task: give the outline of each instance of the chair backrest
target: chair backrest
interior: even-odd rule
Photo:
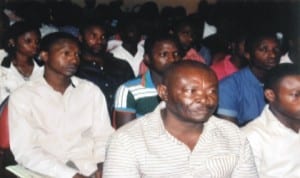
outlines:
[[[0,106],[0,147],[1,149],[5,149],[9,148],[9,137],[8,120],[8,97],[7,99],[3,101],[3,102]]]

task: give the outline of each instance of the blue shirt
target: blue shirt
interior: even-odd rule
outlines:
[[[251,71],[249,67],[247,67],[237,72],[230,76],[220,81],[219,90],[219,105],[217,110],[217,114],[237,118],[238,125],[242,126],[243,125],[260,115],[266,103],[264,98],[263,85],[254,75]]]

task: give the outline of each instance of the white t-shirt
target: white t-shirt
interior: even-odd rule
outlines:
[[[246,135],[251,145],[260,178],[296,178],[300,177],[300,132],[296,133],[292,130],[283,125],[273,114],[270,110],[267,104],[260,116],[241,129]]]

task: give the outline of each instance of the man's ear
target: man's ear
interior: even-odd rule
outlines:
[[[250,53],[249,52],[245,52],[245,56],[244,54],[245,58],[249,61],[250,59]]]
[[[168,96],[167,87],[165,85],[161,84],[160,83],[157,87],[157,91],[159,96],[163,101],[167,101],[168,100]]]
[[[48,52],[44,51],[41,51],[39,55],[40,58],[45,64],[48,60]]]
[[[13,48],[15,47],[15,40],[11,38],[8,40],[8,45],[7,43],[8,47]]]
[[[149,67],[151,62],[150,59],[149,55],[148,54],[144,54],[144,58],[143,61],[146,66]]]
[[[276,97],[274,91],[270,89],[266,89],[264,92],[265,97],[269,103],[273,102],[274,101]]]
[[[83,41],[83,37],[80,33],[78,36],[78,39],[81,43]]]

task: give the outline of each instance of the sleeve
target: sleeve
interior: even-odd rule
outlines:
[[[111,125],[110,119],[105,98],[102,92],[97,88],[94,89],[97,91],[97,94],[95,95],[94,108],[95,113],[94,114],[92,129],[92,136],[94,139],[94,144],[95,142],[94,149],[94,156],[96,160],[97,163],[100,163],[104,161],[105,153],[105,149],[108,139],[110,136],[114,131],[113,127]]]
[[[237,117],[238,115],[238,105],[239,107],[238,100],[238,95],[239,93],[238,88],[236,84],[232,78],[226,78],[222,80],[221,81],[219,87],[219,102],[217,112],[217,114],[230,117]]]
[[[114,134],[108,145],[106,152],[106,158],[104,164],[103,173],[103,177],[108,178],[130,177],[131,178],[140,178],[141,176],[139,175],[138,164],[136,158],[133,156],[135,155],[130,146],[131,145],[129,140],[126,136],[117,134]]]
[[[10,91],[9,90],[5,85],[8,83],[6,82],[10,82],[9,81],[7,77],[7,73],[6,75],[5,73],[1,67],[0,68],[0,103],[2,103],[6,98],[9,94]]]
[[[242,137],[242,143],[240,151],[239,159],[236,167],[231,177],[234,178],[241,178],[239,177],[248,178],[258,178],[258,174],[254,159],[254,158],[250,145],[248,141],[245,137]]]
[[[26,93],[17,92],[12,94],[9,99],[8,111],[9,123],[10,146],[15,158],[18,163],[27,168],[33,171],[49,176],[57,178],[72,178],[78,171],[67,166],[63,163],[57,160],[54,156],[47,152],[41,147],[37,141],[39,134],[35,128],[35,125],[37,125],[31,115],[30,100],[28,96],[25,99]]]
[[[124,84],[120,86],[117,91],[116,94],[114,105],[115,112],[116,111],[121,111],[135,113],[136,111],[135,100],[131,92]]]
[[[255,129],[252,128],[257,126],[255,125],[251,126],[251,123],[241,129],[242,131],[246,136],[249,142],[253,153],[256,166],[259,173],[261,172],[260,168],[261,168],[262,157],[262,153],[263,141],[261,140],[261,136],[259,135],[259,131]]]

